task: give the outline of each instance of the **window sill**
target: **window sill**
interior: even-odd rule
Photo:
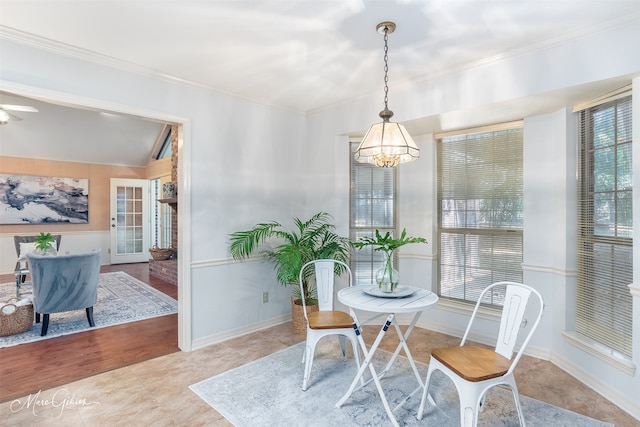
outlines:
[[[579,348],[589,354],[609,364],[631,376],[635,376],[636,367],[629,358],[616,352],[589,338],[574,331],[566,331],[561,333],[565,340],[571,344]]]
[[[459,314],[469,317],[472,314],[475,304],[465,303],[441,298],[438,303],[437,307],[442,310]],[[501,310],[488,308],[481,306],[478,310],[476,317],[479,318],[491,320],[500,321],[501,314]]]

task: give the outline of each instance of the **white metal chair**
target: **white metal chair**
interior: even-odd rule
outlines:
[[[348,274],[350,287],[352,283],[352,272],[346,263],[331,259],[322,259],[306,263],[301,269],[299,279],[301,292],[304,296],[303,281],[306,269],[314,265],[319,311],[308,313],[304,298],[302,298],[304,315],[307,322],[307,330],[306,345],[303,360],[305,364],[302,390],[306,391],[312,367],[316,345],[321,338],[331,335],[338,335],[343,357],[346,357],[346,338],[351,341],[355,360],[358,368],[360,367],[360,362],[357,339],[353,325],[353,319],[348,313],[334,310],[334,294],[335,264],[341,264]]]
[[[439,370],[451,378],[458,392],[460,400],[460,426],[477,426],[478,412],[484,402],[485,393],[492,387],[499,385],[508,385],[512,391],[521,426],[525,426],[525,422],[514,375],[515,368],[540,321],[544,307],[543,300],[539,292],[527,285],[511,282],[498,282],[489,286],[482,291],[468,324],[460,346],[436,349],[432,351],[422,398],[418,413],[418,419],[422,419],[427,397],[434,406],[436,404],[428,393],[431,376],[435,370]],[[495,349],[465,344],[481,303],[486,295],[499,286],[506,286],[505,297]],[[526,327],[529,322],[523,319],[529,298],[532,293],[538,298],[538,305],[533,312],[534,320],[513,360],[512,358],[520,330]]]
[[[35,248],[35,239],[39,236],[33,235],[28,236],[14,236],[14,241],[16,252],[18,259],[14,270],[14,274],[16,282],[16,296],[19,300],[21,297],[21,287],[24,285],[30,285],[31,283],[26,281],[26,278],[29,273],[26,257],[27,253],[32,252]],[[54,240],[53,247],[56,251],[60,249],[61,239],[62,235],[54,235]]]

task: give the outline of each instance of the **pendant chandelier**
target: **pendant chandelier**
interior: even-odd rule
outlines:
[[[355,152],[355,160],[364,163],[370,163],[378,167],[394,167],[401,163],[412,161],[419,158],[419,149],[403,125],[393,122],[389,122],[394,113],[388,109],[388,35],[394,32],[397,25],[389,20],[378,24],[376,28],[377,32],[384,35],[384,108],[379,114],[383,121],[372,125]]]

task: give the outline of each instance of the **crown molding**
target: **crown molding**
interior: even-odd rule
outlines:
[[[65,56],[118,70],[123,72],[130,73],[192,88],[210,91],[225,96],[253,103],[289,111],[300,112],[300,111],[281,106],[258,99],[242,95],[193,81],[184,79],[155,70],[144,66],[86,49],[49,39],[2,25],[0,25],[0,40],[6,40],[55,54]]]

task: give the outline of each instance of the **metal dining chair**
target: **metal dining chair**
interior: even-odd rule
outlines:
[[[26,258],[27,253],[32,252],[35,247],[35,239],[39,236],[35,235],[23,236],[17,234],[14,238],[14,242],[16,253],[18,259],[14,270],[14,274],[16,282],[16,297],[20,299],[21,289],[24,284],[31,284],[25,280],[29,273],[29,269]],[[55,243],[55,249],[59,251],[62,235],[54,235]]]
[[[483,405],[486,392],[491,388],[498,385],[506,385],[512,390],[519,419],[520,425],[525,427],[525,423],[514,375],[515,368],[539,323],[544,309],[544,303],[541,294],[531,287],[523,284],[503,281],[492,284],[483,290],[478,299],[461,342],[459,346],[436,349],[432,350],[421,402],[418,412],[418,419],[422,419],[427,397],[434,406],[435,403],[429,394],[429,385],[432,374],[437,370],[448,376],[453,382],[458,392],[460,400],[460,426],[477,426],[478,412]],[[495,347],[491,349],[486,347],[466,344],[467,339],[480,305],[487,301],[485,295],[491,295],[495,287],[506,287],[500,325]],[[535,296],[538,303],[531,313],[533,321],[513,359],[514,349],[518,340],[519,333],[529,322],[523,319],[531,295]]]
[[[307,325],[306,344],[303,359],[305,364],[302,389],[306,391],[310,375],[316,346],[320,339],[332,335],[338,336],[343,357],[346,357],[346,338],[351,341],[357,368],[361,367],[357,339],[353,324],[353,318],[346,312],[334,310],[334,284],[336,264],[340,264],[348,273],[349,285],[352,286],[352,272],[346,263],[331,259],[323,259],[309,262],[302,266],[299,276],[301,294],[304,295],[303,277],[305,277],[305,269],[315,267],[315,277],[318,300],[318,311],[308,313],[304,296],[302,299],[303,310]]]

